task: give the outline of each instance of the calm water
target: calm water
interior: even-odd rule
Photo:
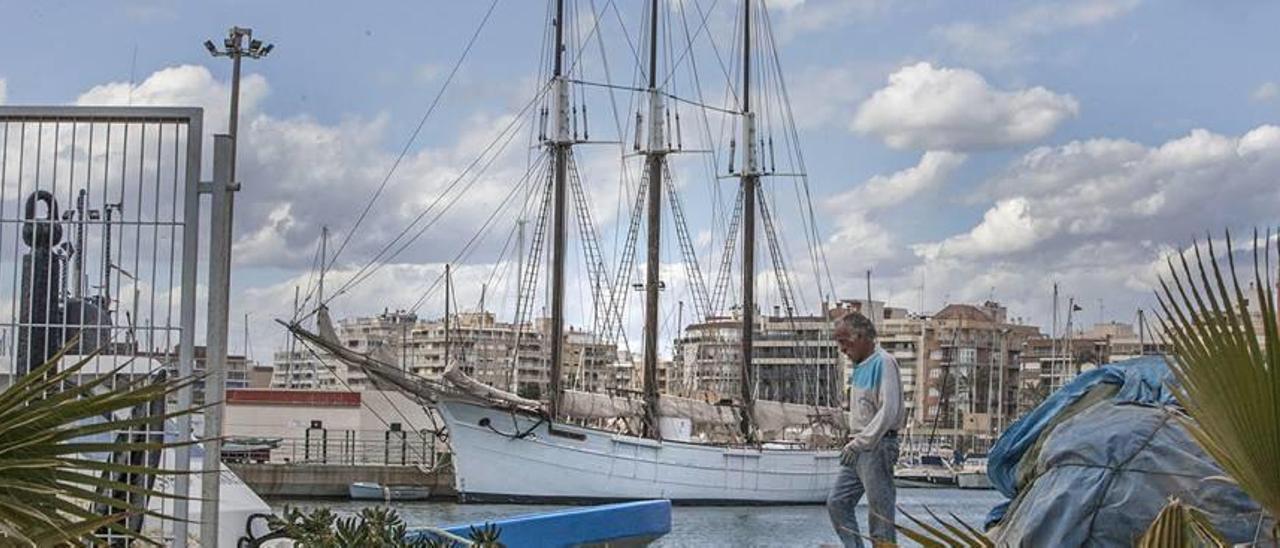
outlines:
[[[831,529],[824,506],[755,507],[674,507],[672,531],[655,545],[666,547],[705,547],[836,546],[838,541]],[[929,489],[899,489],[899,504],[914,514],[923,515],[924,505],[940,515],[953,513],[978,528],[981,524],[988,510],[1003,499],[997,492],[988,490]],[[413,502],[393,504],[410,525],[444,525],[482,521],[521,514],[551,510],[559,507],[553,506],[501,505],[465,505],[449,502]],[[272,507],[278,509],[285,504],[302,507],[325,505],[340,513],[355,512],[368,503],[347,501],[271,500]],[[865,506],[860,506],[860,525],[865,533],[866,519]]]

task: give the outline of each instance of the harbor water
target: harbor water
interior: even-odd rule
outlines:
[[[672,518],[672,531],[654,545],[665,547],[718,547],[839,546],[824,507],[819,505],[803,506],[733,507],[674,507]],[[987,512],[1003,498],[997,491],[989,490],[930,489],[898,489],[898,505],[920,518],[925,516],[925,506],[942,517],[954,514],[972,526],[980,528]],[[392,504],[410,526],[436,526],[481,521],[560,508],[556,506],[461,504],[450,502],[406,502]],[[286,505],[304,508],[326,506],[340,514],[348,514],[375,503],[365,501],[301,500],[276,499],[269,501],[277,512]],[[859,523],[865,530],[866,510],[865,500],[859,508]],[[907,519],[899,515],[899,523]]]

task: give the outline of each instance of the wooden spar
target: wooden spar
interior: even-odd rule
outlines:
[[[551,143],[554,167],[553,192],[553,234],[550,319],[549,410],[552,417],[558,417],[561,405],[563,344],[564,340],[564,298],[567,226],[566,183],[569,152],[572,143],[569,137],[567,82],[563,74],[564,34],[564,0],[557,0],[556,5],[553,82],[555,90],[555,135]]]
[[[741,333],[741,395],[742,411],[741,430],[745,439],[750,443],[754,439],[752,422],[753,410],[753,382],[752,359],[755,305],[754,290],[754,274],[755,214],[759,176],[756,168],[754,115],[750,109],[751,43],[751,0],[744,0],[743,76],[742,85],[743,160],[740,175],[743,191],[742,244],[743,242]]]
[[[666,152],[662,144],[662,106],[661,96],[657,89],[657,74],[658,7],[661,0],[651,0],[649,52],[649,144],[645,153],[648,184],[647,193],[647,241],[643,354],[643,387],[645,410],[644,436],[652,438],[661,438],[658,427],[659,415],[658,366],[659,284],[662,190],[665,156]]]

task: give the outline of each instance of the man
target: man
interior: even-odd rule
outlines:
[[[876,329],[871,321],[857,312],[851,312],[837,320],[833,336],[842,351],[855,365],[848,378],[850,441],[842,448],[840,469],[827,501],[828,512],[838,535],[846,547],[863,547],[854,510],[863,493],[867,495],[869,510],[868,516],[870,537],[876,542],[896,542],[894,527],[896,496],[893,480],[893,469],[899,454],[898,432],[904,425],[905,415],[899,369],[895,359],[876,344]]]

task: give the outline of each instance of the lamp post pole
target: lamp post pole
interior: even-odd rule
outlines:
[[[211,195],[211,224],[205,392],[206,403],[214,404],[206,410],[203,436],[205,452],[202,471],[200,540],[202,546],[217,546],[219,534],[221,443],[223,427],[228,329],[230,273],[234,194],[240,187],[235,173],[238,120],[240,71],[242,58],[258,59],[268,54],[274,46],[252,38],[252,29],[232,27],[223,43],[224,49],[218,50],[211,40],[203,44],[214,57],[230,57],[233,61],[232,85],[228,134],[215,136],[214,181],[208,188]],[[186,524],[180,521],[175,527],[175,546],[186,546]]]

